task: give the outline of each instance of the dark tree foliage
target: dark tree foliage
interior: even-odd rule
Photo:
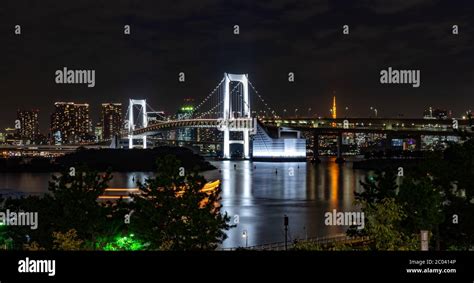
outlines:
[[[437,249],[447,249],[466,250],[474,248],[474,224],[472,220],[474,216],[474,140],[470,139],[460,144],[451,144],[442,154],[436,153],[427,154],[419,166],[406,171],[407,175],[402,177],[400,187],[396,184],[395,170],[378,173],[367,181],[361,183],[364,190],[355,194],[356,201],[374,205],[386,198],[395,198],[398,203],[402,205],[406,217],[397,229],[404,231],[407,235],[416,234],[423,230],[430,230],[433,236],[431,243]],[[349,229],[348,234],[357,234],[354,229]]]
[[[404,209],[407,216],[401,227],[405,232],[416,234],[417,231],[424,230],[435,231],[444,218],[442,203],[442,197],[438,188],[434,186],[430,178],[426,177],[417,178],[412,176],[407,176],[401,185],[397,197],[397,202],[401,204]]]
[[[463,250],[472,249],[474,245],[474,223],[472,220],[474,216],[474,140],[470,139],[461,144],[451,144],[445,151],[442,158],[432,159],[428,161],[425,170],[432,179],[434,184],[439,187],[443,196],[443,209],[445,217],[439,228],[439,239],[441,243],[441,248],[448,249],[459,249]]]
[[[38,212],[38,228],[33,231],[30,227],[14,226],[8,226],[9,236],[13,238],[16,249],[21,249],[24,244],[35,242],[42,248],[53,249],[53,232],[65,233],[72,229],[76,230],[78,238],[84,240],[84,249],[92,249],[96,237],[112,234],[119,228],[123,220],[113,216],[118,205],[99,203],[97,199],[104,191],[111,176],[108,172],[100,174],[83,167],[78,167],[72,176],[69,170],[53,176],[49,184],[49,193],[42,197],[34,196],[17,199],[7,199],[3,207],[12,211]]]
[[[198,174],[197,170],[183,170],[181,163],[171,154],[157,161],[157,173],[155,177],[146,180],[144,184],[139,184],[142,193],[135,196],[133,204],[134,213],[132,215],[130,227],[140,238],[144,242],[149,244],[148,249],[173,250],[212,250],[227,237],[224,231],[232,227],[228,224],[230,217],[221,213],[220,196],[220,189],[209,192],[202,192],[201,190],[206,182],[204,178]]]
[[[391,198],[395,197],[397,188],[396,179],[396,175],[394,171],[390,170],[391,171],[377,172],[372,176],[369,176],[366,182],[361,181],[360,183],[363,188],[363,192],[355,192],[355,196],[356,200],[363,200],[370,204],[375,204],[386,198]]]

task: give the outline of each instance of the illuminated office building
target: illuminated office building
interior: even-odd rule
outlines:
[[[102,133],[102,139],[107,140],[112,139],[115,135],[120,135],[122,128],[122,103],[102,103],[101,113]]]
[[[15,125],[18,131],[18,136],[23,140],[33,143],[38,139],[39,135],[39,110],[36,109],[32,110],[17,110],[17,122],[19,122],[19,125]]]
[[[73,102],[55,102],[55,110],[51,117],[51,130],[52,134],[55,138],[56,143],[64,144],[67,143],[76,143],[89,140],[91,131],[91,121],[89,117],[89,104],[77,104]]]

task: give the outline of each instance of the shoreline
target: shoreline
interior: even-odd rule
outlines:
[[[114,172],[156,172],[156,159],[170,155],[174,155],[181,163],[184,168],[188,170],[198,168],[199,172],[215,169],[215,167],[202,157],[194,153],[190,149],[179,147],[171,147],[167,146],[150,149],[81,149],[57,158],[39,157],[13,157],[0,159],[0,173],[47,173],[62,172],[72,167],[86,166],[95,171],[104,172],[110,170]]]

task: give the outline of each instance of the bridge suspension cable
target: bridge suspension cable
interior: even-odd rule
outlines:
[[[222,85],[225,80],[224,77],[213,90],[205,97],[201,103],[200,103],[193,109],[193,113],[197,112],[207,101],[209,101],[214,94],[219,90],[221,85]]]
[[[206,97],[193,111],[192,115],[198,119],[215,114],[218,118],[223,110],[219,107],[223,105],[223,91],[220,89],[225,79],[222,79],[219,83]],[[230,93],[231,94],[232,104],[236,106],[233,110],[239,110],[234,112],[238,112],[242,113],[244,105],[250,109],[249,101],[248,103],[243,100],[243,87],[242,83],[237,83],[232,89]],[[251,88],[255,92],[257,99],[257,101],[261,103],[263,107],[265,115],[267,115],[267,113],[275,118],[279,116],[276,112],[266,101],[251,82],[249,79],[248,82]],[[209,108],[202,111],[196,111],[203,108],[206,108],[203,106],[208,104]],[[238,91],[238,95],[232,95],[237,91]],[[256,102],[254,106],[257,104]]]
[[[274,118],[279,116],[274,114],[276,114],[276,113],[268,104],[259,93],[249,79],[248,82],[249,84],[253,90],[257,95],[257,96],[264,105],[269,112],[273,114]]]
[[[224,103],[223,96],[221,91],[219,87],[218,93],[217,96],[214,100],[213,99],[211,105],[215,104],[215,105],[205,112],[199,113],[202,115],[197,116],[196,119],[200,119],[207,115],[209,115],[213,113],[212,111],[216,110],[220,106]],[[233,94],[239,85],[240,84],[236,84],[232,89],[230,93]],[[223,111],[216,111],[218,112],[214,112],[218,117],[219,115],[219,113]]]

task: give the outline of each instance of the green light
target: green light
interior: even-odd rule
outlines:
[[[143,248],[143,244],[139,241],[135,239],[133,239],[134,235],[135,234],[130,234],[129,237],[125,236],[121,237],[120,235],[116,237],[114,242],[107,243],[102,250],[107,251],[133,251],[142,250]]]
[[[194,107],[190,106],[185,106],[181,108],[181,111],[193,111],[194,109]]]

